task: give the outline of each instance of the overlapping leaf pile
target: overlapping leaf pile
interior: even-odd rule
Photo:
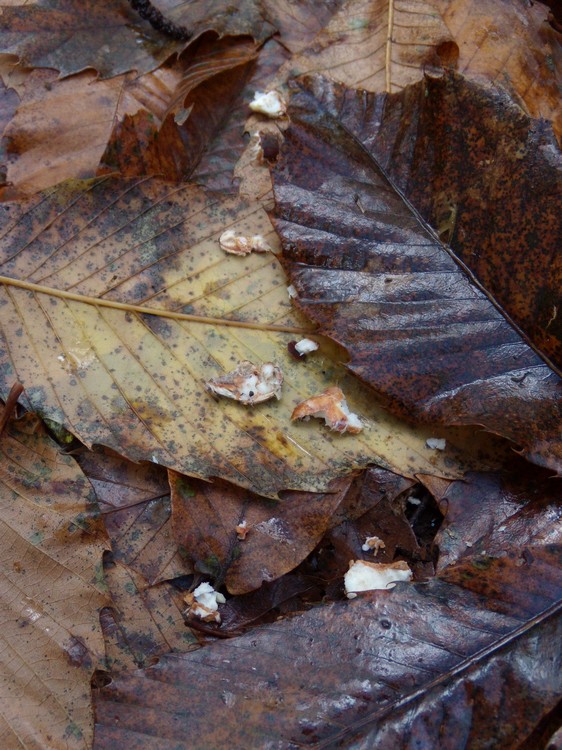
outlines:
[[[0,495],[3,553],[2,747],[82,748],[337,747],[541,747],[556,729],[560,685],[560,471],[562,460],[561,310],[562,164],[560,154],[560,22],[545,5],[489,0],[375,0],[199,2],[0,2],[0,398]],[[276,363],[285,373],[281,399],[250,407],[209,395],[205,383],[246,361]],[[337,384],[364,427],[358,435],[332,433],[318,420],[292,422],[297,403]],[[346,600],[342,578],[351,560],[409,563],[415,581]],[[199,620],[186,609],[189,594],[203,581],[224,593],[220,623]],[[225,254],[218,241],[225,230],[262,238],[272,251],[243,257]],[[289,102],[287,115],[274,120],[248,110],[254,93],[276,87]],[[307,335],[320,349],[301,359],[295,356],[294,341]]]

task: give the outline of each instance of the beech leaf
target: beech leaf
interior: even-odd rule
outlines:
[[[102,572],[102,554],[107,545],[95,508],[95,498],[85,477],[73,459],[62,454],[56,444],[47,436],[34,416],[29,414],[21,420],[11,423],[0,437],[0,523],[2,539],[2,610],[4,614],[1,633],[0,698],[2,705],[2,747],[62,747],[88,750],[92,744],[93,726],[90,696],[90,681],[93,671],[104,666],[104,645],[99,622],[99,610],[108,603]]]
[[[287,344],[308,325],[294,313],[282,269],[273,254],[255,254],[242,258],[224,253],[217,241],[226,228],[262,237],[278,249],[277,239],[262,208],[233,199],[222,199],[189,185],[176,186],[157,180],[125,182],[108,178],[99,181],[65,184],[21,204],[2,204],[3,245],[0,251],[2,280],[0,385],[5,393],[15,380],[26,386],[26,406],[63,425],[86,445],[103,444],[133,461],[151,461],[199,478],[221,477],[266,496],[275,496],[280,489],[320,490],[342,473],[373,462],[410,477],[419,472],[457,478],[479,454],[479,440],[471,436],[472,460],[467,452],[461,461],[452,435],[447,451],[434,451],[425,444],[432,431],[412,429],[377,406],[370,390],[344,371],[328,341],[306,363],[294,361]],[[243,360],[280,363],[285,376],[282,399],[247,408],[229,399],[214,400],[204,387],[210,378],[231,370]],[[291,423],[290,415],[297,403],[338,381],[352,411],[362,418],[366,428],[358,435],[334,435],[317,423]]]
[[[163,656],[155,667],[122,674],[95,694],[96,717],[95,750],[121,746],[198,749],[221,746],[295,748],[412,748],[420,744],[441,750],[461,741],[475,748],[516,746],[530,737],[536,725],[556,707],[560,692],[560,607],[562,583],[559,567],[560,524],[556,539],[544,544],[539,536],[526,547],[470,558],[426,583],[401,583],[391,590],[360,594],[356,599],[316,608],[303,615],[262,627],[230,641],[215,643],[191,654]],[[531,522],[541,528],[543,509],[539,508]]]
[[[437,424],[479,424],[521,446],[529,459],[560,471],[562,464],[562,379],[531,347],[521,332],[505,317],[493,295],[503,278],[512,278],[510,244],[527,254],[520,262],[519,287],[523,298],[528,285],[528,266],[541,275],[557,277],[556,245],[562,208],[556,209],[555,187],[560,174],[560,159],[549,136],[526,121],[544,149],[536,154],[528,143],[523,152],[517,141],[509,141],[516,161],[526,156],[532,166],[530,173],[544,178],[531,202],[526,233],[521,242],[501,217],[510,194],[508,181],[499,206],[494,199],[494,186],[514,170],[510,161],[496,166],[489,191],[492,197],[483,207],[497,217],[488,219],[482,235],[489,244],[491,289],[485,289],[424,221],[400,191],[404,169],[395,177],[392,159],[402,166],[417,158],[417,149],[429,149],[416,107],[426,98],[433,101],[433,89],[448,91],[456,104],[467,86],[494,110],[501,106],[510,112],[508,104],[454,74],[416,84],[390,100],[350,90],[323,79],[314,79],[294,96],[290,110],[291,120],[281,158],[273,171],[276,206],[276,226],[283,243],[283,264],[297,292],[296,304],[330,336],[347,348],[351,358],[348,368],[373,386],[398,413]],[[466,147],[478,137],[477,113],[490,112],[475,106],[472,122],[458,125]],[[473,231],[479,244],[481,228],[472,229],[470,203],[464,216],[462,204],[457,207],[466,232]],[[447,122],[449,98],[441,96],[436,116]],[[388,178],[377,157],[382,153],[393,177]],[[461,163],[465,158],[453,149],[450,157]],[[433,167],[438,173],[448,165],[441,161]],[[456,208],[443,220],[455,222]],[[480,244],[466,246],[479,253]],[[472,221],[482,221],[480,209]],[[468,251],[464,263],[472,264]],[[454,172],[462,180],[461,167]],[[393,157],[399,147],[403,156]]]

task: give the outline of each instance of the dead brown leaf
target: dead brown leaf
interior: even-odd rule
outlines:
[[[146,585],[153,585],[164,580],[192,573],[191,569],[178,553],[177,546],[172,534],[170,490],[165,469],[152,464],[134,464],[107,451],[92,452],[83,450],[76,458],[94,488],[102,516],[110,539],[114,562],[123,564],[146,580]]]
[[[16,55],[21,63],[30,67],[58,69],[61,78],[92,68],[104,79],[134,70],[140,75],[156,68],[185,45],[157,32],[132,9],[126,0],[38,0],[38,2],[1,8],[2,27],[0,33],[0,53]]]
[[[30,415],[17,422],[12,422],[0,437],[0,522],[2,538],[2,613],[0,689],[3,747],[63,747],[87,750],[91,747],[93,728],[90,695],[90,679],[94,670],[104,665],[104,646],[98,619],[100,609],[108,603],[101,566],[103,550],[107,545],[96,512],[91,487],[73,459],[62,454],[55,443],[47,437],[36,418]]]
[[[511,108],[501,95],[481,89],[453,74],[414,85],[390,101],[405,103],[379,128],[382,100],[318,79],[294,98],[283,155],[274,170],[277,228],[283,240],[283,262],[298,296],[294,302],[327,333],[347,348],[351,356],[350,369],[371,385],[400,413],[439,424],[479,424],[520,444],[531,460],[560,470],[562,458],[562,386],[558,374],[549,368],[492,301],[497,285],[513,274],[507,248],[533,249],[531,256],[520,261],[519,285],[523,298],[529,286],[524,269],[530,266],[542,278],[558,278],[554,249],[560,233],[562,207],[555,209],[562,193],[555,189],[560,160],[551,136],[518,110],[510,115],[535,146],[510,143],[512,159],[500,158],[486,188],[493,196],[495,182],[504,184],[502,204],[490,200],[487,210],[493,213],[484,227],[504,227],[503,213],[510,194],[508,178],[526,153],[535,192],[525,210],[526,231],[520,240],[506,223],[503,238],[493,232],[487,240],[496,253],[490,272],[494,281],[485,293],[470,274],[438,240],[396,188],[405,172],[397,168],[430,147],[417,117],[410,119],[415,107],[437,95],[443,112],[449,111],[447,93],[455,105],[466,90],[476,103],[470,127],[466,111],[464,121],[465,145],[450,156],[462,162],[465,147],[478,142],[478,114],[495,112],[509,120]],[[401,157],[395,156],[399,134],[407,134],[412,129],[419,137],[400,140]],[[382,154],[393,175],[390,183],[376,157]],[[479,253],[480,227],[471,228],[477,239],[473,249]],[[474,218],[478,223],[487,206],[482,192],[483,209]],[[464,220],[467,233],[470,220],[468,211]],[[461,205],[451,216],[463,213]],[[441,160],[436,170],[446,169]],[[516,185],[515,200],[522,189]]]

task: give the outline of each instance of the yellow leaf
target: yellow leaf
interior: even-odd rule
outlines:
[[[288,352],[289,341],[311,335],[310,326],[296,315],[287,292],[285,276],[275,256],[269,253],[239,257],[225,254],[217,240],[226,229],[263,237],[274,249],[280,246],[262,207],[222,198],[188,185],[172,185],[156,180],[125,182],[109,179],[66,184],[41,194],[22,206],[2,206],[3,237],[0,252],[1,388],[5,392],[16,379],[25,386],[28,407],[63,425],[87,445],[104,444],[132,460],[148,460],[200,478],[220,477],[267,496],[276,496],[280,489],[320,490],[340,474],[373,462],[410,477],[418,473],[457,476],[467,467],[453,458],[454,450],[434,451],[425,445],[433,430],[415,430],[387,413],[375,401],[372,391],[359,383],[337,360],[343,355],[319,336],[320,349],[303,361],[295,361]],[[285,376],[282,398],[249,408],[228,399],[214,400],[205,389],[206,381],[231,370],[242,360],[278,363]],[[299,402],[336,384],[343,390],[350,408],[366,427],[359,435],[332,434],[318,421],[291,423],[291,412]]]

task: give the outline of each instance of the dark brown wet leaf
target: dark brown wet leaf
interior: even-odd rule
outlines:
[[[92,452],[83,450],[76,458],[94,488],[102,516],[110,539],[114,561],[125,565],[146,580],[146,585],[153,585],[161,581],[192,573],[187,562],[178,555],[177,545],[172,534],[170,491],[165,470],[153,464],[135,464],[109,452]]]
[[[6,127],[11,120],[19,104],[19,96],[15,90],[7,86],[0,80],[0,187],[6,182],[7,160],[7,156],[5,148],[5,144],[2,140],[4,133]]]
[[[224,584],[231,594],[243,594],[258,588],[264,582],[272,581],[297,567],[314,548],[329,529],[345,520],[352,521],[377,505],[389,503],[412,485],[413,481],[383,469],[370,469],[357,477],[343,477],[331,484],[330,491],[324,494],[284,492],[280,501],[272,501],[223,482],[204,483],[171,473],[173,529],[177,543],[194,562],[197,570],[213,579],[218,586]],[[236,528],[245,521],[246,536]]]
[[[251,63],[258,53],[255,44],[249,38],[216,40],[212,35],[207,35],[195,43],[175,66],[177,84],[156,105],[127,116],[115,128],[101,161],[101,170],[118,171],[126,177],[157,174],[170,179],[189,179],[216,140],[223,149],[226,145],[223,141],[225,122],[230,118],[253,67]],[[238,134],[239,146],[230,155],[228,187],[232,182],[232,169],[237,155],[244,147],[242,121],[238,121]],[[216,172],[224,171],[217,166]]]
[[[188,29],[194,40],[207,31],[215,31],[220,37],[231,36],[250,35],[258,42],[262,42],[275,32],[275,28],[265,17],[259,0],[240,0],[234,3],[230,0],[176,0],[153,0],[152,5],[159,10],[167,20],[178,26]]]
[[[472,558],[454,573],[455,583],[436,579],[424,584],[400,584],[393,591],[368,593],[355,600],[317,608],[301,616],[254,630],[251,634],[218,643],[191,654],[164,656],[155,667],[122,675],[96,694],[96,750],[116,747],[172,749],[230,746],[260,748],[415,748],[423,737],[424,746],[438,749],[456,746],[512,748],[531,734],[536,724],[556,706],[560,690],[559,617],[562,577],[559,571],[559,547],[539,541],[502,557]]]
[[[0,31],[0,53],[16,55],[23,64],[32,67],[52,68],[58,70],[63,77],[92,68],[105,78],[134,70],[141,74],[157,68],[167,58],[185,46],[156,31],[134,11],[126,0],[39,0],[38,2],[2,8],[2,27]]]
[[[497,111],[499,120],[530,138],[527,147],[510,140],[512,150],[502,151],[503,136],[498,136],[499,154],[512,153],[491,173],[491,183],[502,183],[521,161],[531,167],[523,182],[534,179],[534,213],[525,209],[528,224],[522,243],[534,232],[539,246],[552,248],[562,209],[555,213],[559,155],[547,127],[528,120],[507,102],[453,75],[415,85],[387,101],[344,89],[319,78],[309,84],[315,93],[303,90],[296,94],[291,109],[292,120],[281,160],[274,169],[277,227],[283,242],[283,263],[299,296],[295,303],[327,333],[347,348],[351,356],[350,369],[380,392],[394,410],[411,417],[444,424],[479,424],[516,442],[531,460],[560,470],[562,463],[562,384],[559,376],[540,358],[386,178],[369,149],[382,150],[388,162],[396,147],[394,135],[421,116],[416,107],[420,102],[438,97],[443,113],[448,105],[447,91],[455,106],[470,91],[481,108],[473,110],[471,126],[458,131],[466,139],[462,150],[479,141],[477,115]],[[400,144],[405,156],[394,155],[395,164],[408,164],[418,148],[432,149],[420,128],[418,140],[406,139]],[[551,248],[537,264],[537,273],[558,275]],[[399,101],[405,103],[379,132],[375,147],[372,142],[381,118]],[[504,234],[489,238],[490,248],[497,242],[499,251],[514,237],[506,223]],[[510,265],[504,260],[495,275],[509,277]],[[502,205],[489,205],[498,214],[497,227],[503,226]],[[524,188],[518,185],[513,197],[518,206]],[[443,235],[449,213],[438,228]],[[446,169],[446,162],[439,162],[438,172]],[[510,189],[501,187],[507,201]],[[476,218],[484,223],[481,209]]]

